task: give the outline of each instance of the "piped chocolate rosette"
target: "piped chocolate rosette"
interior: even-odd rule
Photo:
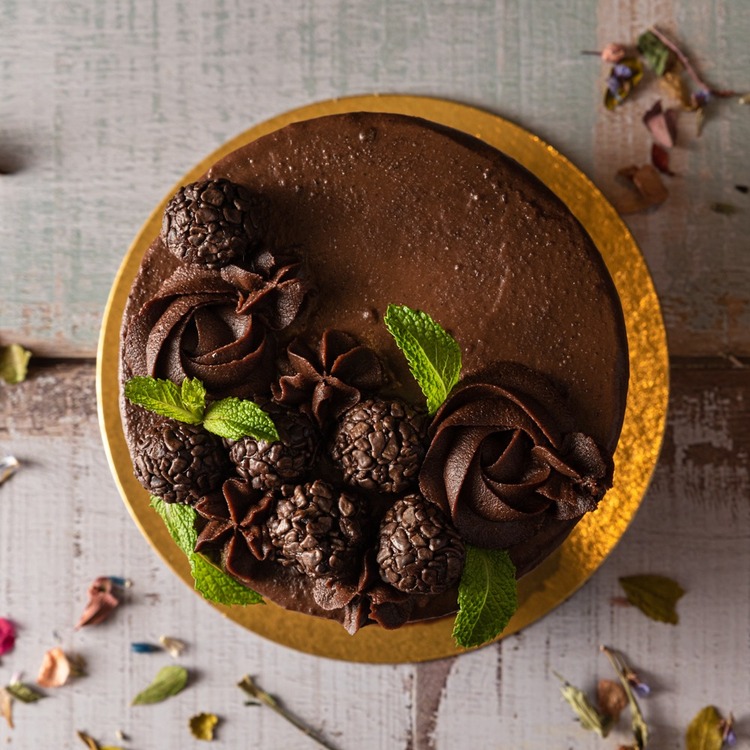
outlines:
[[[180,263],[135,315],[124,346],[132,376],[124,391],[130,402],[158,414],[142,425],[133,456],[137,479],[159,500],[158,508],[171,530],[190,528],[188,553],[208,562],[194,567],[197,587],[210,598],[226,603],[243,603],[243,588],[254,602],[262,595],[290,609],[338,620],[352,633],[371,623],[394,629],[412,620],[458,611],[454,635],[461,646],[478,645],[498,635],[515,609],[515,577],[527,570],[517,550],[555,521],[565,528],[596,506],[612,483],[612,458],[592,438],[576,430],[555,387],[543,376],[519,365],[496,363],[490,376],[462,381],[460,345],[427,314],[391,304],[383,319],[426,398],[426,405],[406,402],[394,394],[388,363],[346,331],[325,329],[316,340],[303,336],[306,303],[313,287],[304,264],[304,248],[276,248],[264,231],[264,201],[227,180],[207,180],[182,188],[167,207],[161,241]]]

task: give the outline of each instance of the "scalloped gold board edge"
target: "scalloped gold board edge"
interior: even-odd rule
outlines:
[[[128,249],[112,287],[103,318],[97,358],[97,395],[100,425],[110,467],[123,500],[141,533],[179,577],[193,588],[188,561],[172,540],[158,515],[149,506],[149,496],[134,477],[120,418],[118,369],[121,321],[127,298],[145,252],[160,230],[163,208],[178,186],[197,180],[218,159],[254,140],[291,123],[326,115],[358,111],[389,112],[425,118],[476,136],[514,158],[550,187],[566,204],[591,235],[611,274],[622,302],[629,345],[630,384],[622,433],[615,455],[616,468],[614,486],[599,509],[583,518],[559,550],[519,582],[519,607],[500,639],[532,624],[574,593],[598,568],[628,527],[645,493],[657,461],[665,428],[669,385],[666,334],[656,292],[644,260],[630,232],[611,205],[587,177],[558,152],[536,136],[498,116],[473,107],[441,99],[403,95],[365,95],[319,102],[296,109],[256,125],[227,142],[189,171],[153,211]],[[246,629],[283,645],[306,653],[354,662],[375,663],[419,662],[463,653],[452,641],[453,617],[408,625],[392,632],[369,626],[352,637],[337,623],[284,610],[272,603],[238,608],[211,604]]]

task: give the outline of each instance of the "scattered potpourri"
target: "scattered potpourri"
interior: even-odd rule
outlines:
[[[72,677],[85,676],[85,664],[81,658],[73,655],[67,654],[58,646],[45,652],[36,682],[39,686],[45,688],[56,688],[64,686]]]
[[[31,352],[27,350],[19,344],[12,344],[4,346],[0,346],[0,379],[4,380],[7,384],[14,385],[22,382],[26,379],[28,371],[28,363],[31,357]]]
[[[214,737],[214,731],[219,721],[219,719],[216,714],[203,712],[194,716],[189,719],[189,728],[192,735],[197,739],[205,741],[213,741]]]
[[[169,636],[163,635],[158,638],[161,645],[172,657],[176,659],[180,657],[187,647],[187,644],[182,640]]]
[[[116,584],[122,579],[101,576],[95,579],[88,587],[88,595],[89,599],[75,629],[98,624],[106,620],[120,603],[120,599],[117,595],[120,587]]]
[[[133,642],[130,649],[133,653],[137,653],[141,654],[148,653],[154,653],[159,652],[163,650],[161,646],[147,642]]]
[[[8,455],[0,458],[0,485],[1,485],[17,472],[20,466],[20,463],[17,458],[11,455]]]
[[[680,47],[657,27],[651,27],[639,36],[635,46],[610,43],[599,53],[585,52],[585,54],[598,54],[602,60],[612,66],[607,77],[604,95],[604,104],[609,111],[618,108],[644,79],[644,64],[667,87],[679,106],[663,109],[660,99],[644,114],[643,121],[653,137],[650,158],[652,168],[665,175],[674,176],[669,163],[669,151],[677,143],[677,118],[680,111],[696,113],[696,135],[701,134],[707,108],[717,100],[736,97],[741,105],[750,103],[750,94],[715,87],[705,82]],[[661,205],[668,196],[668,191],[656,173],[652,175],[645,171],[645,166],[633,166],[617,173],[630,179],[635,192],[616,207],[623,214],[638,212]],[[639,181],[632,177],[639,174]],[[733,211],[720,212],[730,215]],[[638,183],[646,181],[646,187]]]
[[[250,696],[253,700],[246,703],[246,705],[256,705],[261,704],[266,706],[271,709],[294,726],[300,731],[313,740],[319,745],[327,750],[336,750],[336,748],[325,741],[317,732],[306,725],[298,718],[282,706],[276,698],[259,687],[252,677],[245,675],[237,686]]]
[[[14,649],[16,637],[16,628],[12,621],[6,618],[0,617],[0,656],[8,653]]]
[[[86,733],[81,731],[77,731],[76,734],[79,739],[91,750],[123,750],[123,748],[116,746],[105,746],[100,744],[92,737]]]
[[[131,705],[144,705],[158,703],[178,694],[187,686],[188,678],[188,670],[180,665],[165,666],[159,671],[149,686],[135,696]]]
[[[691,721],[686,731],[685,737],[687,750],[721,750],[725,745],[729,747],[734,746],[737,740],[734,730],[734,718],[731,712],[725,720],[715,706],[709,705],[700,710]]]
[[[676,609],[677,602],[685,593],[684,589],[676,582],[670,578],[659,575],[635,575],[635,576],[620,577],[619,581],[626,595],[628,602],[642,611],[645,615],[654,620],[676,625],[680,620]]]

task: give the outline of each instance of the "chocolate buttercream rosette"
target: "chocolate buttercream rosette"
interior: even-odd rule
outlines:
[[[425,497],[446,510],[465,542],[483,548],[510,549],[541,532],[551,521],[570,522],[593,510],[612,484],[613,464],[611,456],[589,436],[566,429],[569,420],[560,401],[548,408],[528,392],[533,389],[538,395],[540,375],[513,368],[512,386],[483,382],[467,383],[454,391],[436,413],[429,430],[430,444],[420,472],[420,488]],[[518,380],[527,380],[528,389],[518,388]],[[555,391],[547,386],[542,391],[547,398]]]

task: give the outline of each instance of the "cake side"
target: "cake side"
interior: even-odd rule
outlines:
[[[376,353],[385,366],[387,384],[380,394],[420,406],[424,400],[382,319],[389,304],[403,304],[432,313],[462,346],[464,383],[507,383],[510,372],[532,372],[539,375],[519,387],[545,403],[565,432],[585,433],[610,453],[614,450],[622,423],[627,385],[627,348],[622,315],[612,282],[591,240],[561,202],[523,168],[480,141],[431,123],[401,116],[359,113],[294,124],[238,150],[212,167],[207,177],[229,179],[268,201],[267,236],[276,248],[297,248],[315,290],[296,322],[274,334],[276,358],[282,358],[287,345],[300,335],[316,342],[329,329],[343,330]],[[140,312],[180,265],[158,239],[150,248],[131,294],[123,324],[122,379],[156,373],[144,352],[150,333]],[[287,607],[341,620],[347,614],[311,592],[309,582],[292,569],[270,565],[254,566],[247,579],[259,592]],[[542,515],[534,533],[516,544],[505,544],[522,575],[549,554],[567,535],[577,519]],[[439,595],[412,595],[409,616],[413,620],[455,610],[455,586]],[[139,408],[122,401],[126,433],[132,452],[150,419]],[[252,395],[270,399],[270,391]]]

